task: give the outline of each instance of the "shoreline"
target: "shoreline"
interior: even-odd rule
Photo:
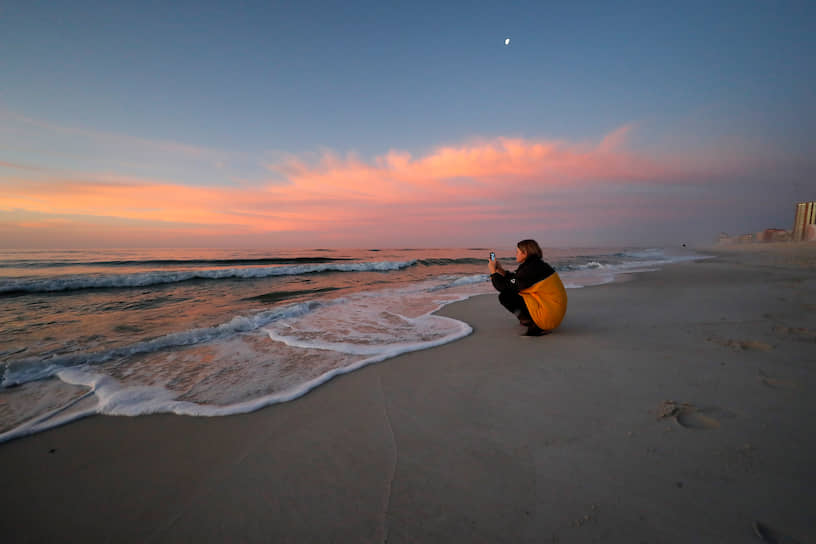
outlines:
[[[79,534],[91,541],[245,540],[250,541],[447,541],[496,542],[585,541],[733,541],[753,538],[752,523],[803,542],[814,538],[811,458],[816,451],[816,440],[808,430],[816,405],[807,393],[816,383],[810,363],[816,355],[816,282],[813,277],[815,250],[771,259],[752,251],[674,265],[624,281],[569,291],[570,305],[564,323],[553,335],[524,339],[514,321],[489,294],[450,304],[436,313],[470,323],[474,333],[452,343],[402,355],[337,377],[300,398],[243,415],[209,418],[163,415],[112,418],[96,416],[0,445],[2,509],[0,533],[17,540],[70,541]],[[68,504],[54,502],[71,491]],[[676,413],[658,420],[661,410]]]

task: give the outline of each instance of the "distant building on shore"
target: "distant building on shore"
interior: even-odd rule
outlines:
[[[773,242],[789,242],[816,241],[816,201],[797,203],[793,231],[776,228],[769,228],[754,234],[746,234],[731,236],[724,232],[719,235],[719,245]]]
[[[756,234],[754,240],[760,242],[780,242],[791,241],[791,232],[783,229],[769,228]]]
[[[801,202],[797,204],[792,239],[796,241],[816,240],[816,202]]]

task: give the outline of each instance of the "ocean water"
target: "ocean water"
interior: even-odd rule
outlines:
[[[161,412],[202,416],[215,416],[249,412],[268,405],[294,399],[335,376],[403,353],[448,343],[471,333],[469,324],[433,314],[444,305],[493,291],[487,275],[487,248],[454,249],[142,250],[0,251],[0,442],[95,414],[134,416]],[[687,250],[656,248],[545,249],[545,258],[559,273],[568,289],[609,283],[622,274],[654,270],[669,263],[702,257]],[[496,255],[507,270],[516,269],[513,247]]]

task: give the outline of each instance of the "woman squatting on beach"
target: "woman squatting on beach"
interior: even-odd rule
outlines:
[[[520,264],[515,272],[505,271],[492,251],[488,265],[492,284],[499,292],[499,302],[518,318],[521,324],[528,328],[523,336],[539,336],[550,332],[560,324],[566,312],[567,302],[567,295],[561,279],[552,267],[542,260],[542,251],[536,240],[528,239],[517,242],[516,261]]]

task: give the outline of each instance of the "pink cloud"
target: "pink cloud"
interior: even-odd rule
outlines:
[[[656,220],[683,213],[680,198],[670,212],[652,206],[661,191],[675,183],[700,182],[723,165],[710,163],[703,171],[690,160],[660,160],[624,150],[634,125],[625,125],[607,135],[598,145],[517,138],[499,138],[454,146],[443,146],[422,157],[395,150],[368,161],[353,154],[343,157],[327,150],[314,160],[291,156],[267,168],[283,178],[263,184],[239,187],[195,187],[112,174],[74,175],[70,178],[0,179],[0,210],[23,210],[39,214],[117,218],[140,221],[155,229],[173,229],[203,236],[214,233],[257,233],[308,232],[340,240],[393,239],[411,234],[424,240],[447,235],[462,238],[480,228],[511,232],[531,228],[565,231],[589,225],[610,227],[635,218]],[[655,188],[657,197],[598,191],[609,183],[632,188]],[[739,166],[731,163],[725,167],[730,170]]]
[[[494,196],[509,185],[516,189],[528,190],[555,189],[574,186],[573,184],[616,181],[629,182],[668,182],[682,178],[690,181],[699,177],[699,172],[678,164],[671,164],[618,150],[633,127],[625,126],[606,137],[599,146],[593,147],[557,141],[534,141],[517,138],[502,138],[470,145],[441,147],[425,157],[414,157],[406,152],[392,151],[367,163],[352,154],[344,159],[328,151],[317,161],[311,163],[295,158],[273,168],[285,175],[290,185],[313,194],[338,194],[373,199],[422,199],[429,195],[434,198],[443,195],[459,198],[470,196]]]

